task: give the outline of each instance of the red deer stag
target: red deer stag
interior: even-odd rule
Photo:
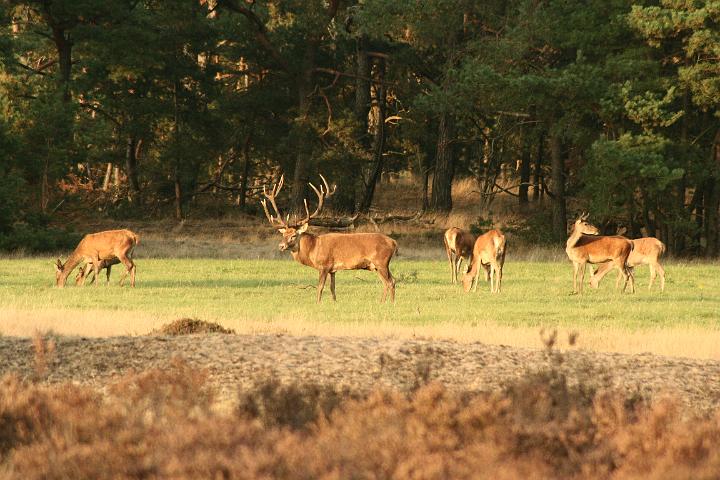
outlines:
[[[490,281],[490,293],[500,293],[502,280],[502,270],[504,265],[506,249],[506,242],[504,234],[498,230],[490,230],[476,239],[473,249],[471,269],[464,275],[462,281],[465,292],[469,292],[474,282],[474,291],[476,291],[479,277],[479,271],[482,266],[485,274],[485,281]]]
[[[453,227],[445,231],[443,239],[446,252],[450,264],[451,274],[451,283],[455,284],[458,280],[458,271],[463,260],[466,260],[466,265],[470,265],[472,261],[472,257],[474,241],[473,235],[457,227]]]
[[[80,266],[78,270],[79,270],[76,276],[76,286],[83,286],[87,277],[89,277],[92,272],[93,274],[93,269],[91,268],[91,264],[85,264],[84,266]],[[110,277],[111,271],[112,266],[120,263],[119,259],[116,258],[111,260],[102,260],[100,264],[99,270],[101,273],[104,268],[106,271],[106,285],[108,285],[110,281]],[[90,284],[97,282],[97,277],[93,276]],[[124,280],[124,276],[121,280]]]
[[[653,282],[659,272],[660,275],[660,289],[664,292],[665,280],[665,273],[663,267],[659,264],[659,259],[665,253],[666,249],[665,244],[656,238],[652,237],[648,237],[631,240],[633,249],[628,258],[627,265],[632,273],[634,267],[641,265],[648,265],[650,270],[650,279],[648,289],[652,289]],[[590,284],[593,288],[598,288],[599,283],[606,274],[613,268],[613,264],[607,263],[602,265],[591,275]]]
[[[74,268],[83,261],[93,268],[97,280],[103,261],[112,261],[117,258],[126,268],[121,279],[121,286],[126,275],[130,273],[131,287],[135,286],[136,267],[131,258],[133,250],[139,243],[139,238],[133,231],[125,230],[113,230],[85,235],[76,248],[64,264],[58,259],[55,264],[56,272],[56,286],[64,287],[68,277]],[[96,282],[96,286],[100,283]]]
[[[569,258],[573,263],[573,293],[582,293],[582,287],[587,263],[594,264],[610,263],[620,270],[619,274],[624,280],[624,291],[629,280],[631,288],[631,292],[634,293],[634,278],[631,271],[627,267],[627,260],[633,248],[632,243],[627,238],[620,236],[600,236],[598,228],[586,222],[589,214],[582,214],[575,222],[572,228],[571,234],[566,243],[566,252]]]
[[[325,178],[321,176],[323,183],[318,190],[312,183],[309,184],[318,198],[318,206],[311,215],[306,198],[304,202],[306,215],[299,223],[289,224],[289,216],[284,220],[276,204],[276,197],[284,185],[284,175],[280,180],[269,192],[262,190],[265,197],[261,202],[268,220],[282,235],[282,240],[279,245],[281,251],[290,250],[294,259],[304,265],[317,269],[319,273],[319,282],[317,288],[317,303],[321,301],[322,294],[328,274],[330,275],[330,288],[333,300],[336,300],[335,289],[335,273],[340,270],[363,270],[377,271],[384,285],[381,302],[385,302],[388,292],[393,303],[395,295],[395,282],[389,268],[389,264],[397,249],[396,241],[387,236],[379,233],[331,233],[319,235],[307,233],[310,220],[318,215],[322,210],[325,199],[333,195],[336,188],[330,189]],[[273,208],[275,215],[269,213],[267,204],[268,199]]]

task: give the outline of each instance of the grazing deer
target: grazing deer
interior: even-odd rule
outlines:
[[[500,293],[502,280],[502,270],[504,265],[506,249],[506,242],[504,234],[498,230],[490,230],[476,239],[473,249],[471,268],[462,278],[463,286],[465,292],[469,292],[474,283],[474,291],[477,291],[477,287],[480,267],[483,268],[485,275],[485,281],[490,281],[490,293]]]
[[[397,249],[396,241],[387,236],[379,233],[332,233],[317,235],[307,233],[310,220],[318,215],[322,210],[325,199],[333,195],[337,187],[330,189],[325,178],[321,176],[323,183],[318,190],[312,183],[309,184],[318,198],[318,206],[311,215],[306,198],[304,202],[306,215],[300,222],[289,225],[289,216],[284,220],[276,204],[275,198],[283,187],[284,177],[268,192],[263,188],[265,198],[261,202],[268,220],[283,235],[279,247],[281,251],[290,250],[293,258],[301,264],[317,269],[319,273],[319,282],[317,288],[317,302],[320,303],[327,276],[330,275],[330,288],[333,300],[336,300],[335,289],[335,273],[340,270],[370,270],[378,273],[384,285],[381,302],[385,302],[388,292],[393,303],[395,295],[395,283],[389,268],[389,264]],[[268,199],[273,208],[275,215],[269,213],[267,205]]]
[[[665,253],[666,249],[665,244],[656,238],[652,237],[648,237],[631,240],[633,247],[626,264],[632,273],[633,268],[640,265],[648,265],[650,269],[650,279],[648,289],[652,289],[653,282],[659,272],[660,275],[660,289],[664,292],[665,278],[665,273],[663,268],[659,262],[659,258]],[[590,284],[593,288],[598,288],[599,283],[606,274],[612,269],[614,265],[608,263],[602,265],[591,275]]]
[[[566,243],[566,252],[569,258],[573,263],[573,293],[581,293],[583,284],[586,267],[588,263],[594,264],[609,263],[620,270],[618,275],[623,277],[624,281],[623,292],[630,281],[631,293],[634,293],[634,278],[631,271],[627,267],[628,258],[633,249],[633,245],[627,238],[620,236],[600,236],[598,228],[586,222],[589,214],[582,214],[575,222],[572,228],[571,234]],[[578,279],[580,288],[578,291]]]
[[[86,264],[79,267],[78,272],[76,276],[76,285],[80,286],[84,285],[86,278],[90,276],[93,271],[90,264]],[[120,260],[116,258],[109,260],[101,260],[99,271],[106,270],[106,285],[108,285],[110,281],[110,277],[111,271],[112,266],[120,263]],[[91,284],[96,282],[98,278],[93,275],[92,279]],[[121,283],[124,279],[124,276],[121,280]]]
[[[74,268],[83,261],[93,268],[96,280],[98,278],[100,269],[103,261],[112,261],[117,258],[126,268],[121,279],[121,286],[125,277],[129,272],[131,280],[131,286],[135,287],[135,277],[136,267],[131,258],[133,250],[139,243],[139,238],[134,232],[125,229],[105,231],[93,234],[86,234],[64,264],[58,258],[55,264],[56,272],[56,286],[64,287],[68,277]],[[96,286],[100,283],[95,281]]]
[[[458,280],[458,272],[463,259],[468,266],[471,264],[473,251],[474,239],[473,235],[457,227],[453,227],[445,231],[443,238],[444,244],[451,270],[451,283],[455,284]]]

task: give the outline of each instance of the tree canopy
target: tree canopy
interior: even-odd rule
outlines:
[[[673,252],[714,256],[720,252],[718,229],[720,198],[720,66],[720,9],[712,1],[550,0],[471,1],[467,0],[32,0],[0,0],[0,240],[0,248],[12,248],[12,232],[44,231],[61,204],[80,195],[98,211],[114,217],[169,215],[182,219],[201,196],[255,214],[258,189],[284,172],[291,187],[285,200],[292,211],[301,212],[308,182],[322,173],[340,185],[332,208],[345,213],[369,212],[382,174],[403,173],[426,190],[425,211],[447,213],[453,209],[452,184],[457,178],[473,177],[483,195],[478,214],[500,192],[512,192],[521,206],[546,205],[554,240],[565,239],[567,221],[578,210],[589,210],[608,233],[621,224],[634,236],[659,236]]]

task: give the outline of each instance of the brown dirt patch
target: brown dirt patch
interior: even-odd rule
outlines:
[[[408,391],[427,381],[437,381],[454,391],[494,391],[534,371],[545,369],[555,360],[547,351],[444,340],[360,338],[275,335],[238,335],[207,334],[203,335],[116,337],[105,338],[55,337],[54,355],[48,360],[46,382],[53,383],[70,381],[101,388],[127,372],[166,367],[173,358],[182,357],[193,367],[207,370],[211,384],[216,388],[222,400],[235,404],[239,388],[251,386],[259,379],[272,375],[283,383],[306,382],[348,389],[362,393],[379,387]],[[694,410],[706,412],[720,407],[720,361],[657,356],[650,354],[630,355],[584,351],[571,351],[563,354],[560,366],[569,381],[577,383],[591,380],[600,388],[619,390],[633,396],[657,398],[669,393]],[[25,379],[36,376],[35,351],[31,338],[0,337],[0,376],[13,372]]]
[[[157,330],[153,330],[150,334],[161,335],[168,335],[172,336],[194,334],[220,333],[225,334],[235,334],[234,330],[225,328],[218,324],[213,322],[209,322],[197,319],[186,318],[182,318],[164,325]]]

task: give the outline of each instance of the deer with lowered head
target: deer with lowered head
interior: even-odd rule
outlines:
[[[304,202],[306,217],[296,223],[290,224],[288,215],[284,221],[276,203],[276,197],[284,185],[284,176],[268,191],[263,188],[263,194],[266,198],[261,201],[266,217],[282,236],[279,246],[280,251],[289,250],[294,260],[319,271],[319,282],[317,288],[317,302],[320,303],[327,276],[330,275],[330,288],[333,300],[336,300],[335,287],[335,273],[341,270],[363,270],[376,271],[384,284],[381,302],[385,302],[387,295],[394,303],[395,291],[395,282],[389,268],[390,261],[397,250],[397,243],[388,236],[378,233],[331,233],[316,235],[307,232],[310,220],[318,215],[323,209],[324,201],[335,193],[336,187],[330,188],[321,174],[323,184],[318,189],[311,183],[309,184],[318,199],[318,206],[311,215],[306,198]],[[275,212],[272,216],[268,209],[268,200]]]
[[[627,260],[627,266],[632,273],[635,266],[648,265],[650,270],[650,279],[648,289],[650,290],[657,275],[659,272],[660,278],[660,289],[664,292],[665,280],[665,273],[663,268],[659,262],[659,258],[666,252],[666,247],[664,243],[658,239],[653,237],[647,237],[630,240],[634,246]],[[602,265],[591,275],[590,284],[593,288],[598,288],[599,283],[602,279],[615,265],[607,263]]]
[[[628,258],[634,247],[628,238],[620,236],[601,236],[597,227],[587,222],[588,214],[584,213],[574,222],[570,236],[566,243],[566,252],[573,265],[573,293],[581,293],[587,264],[600,264],[609,263],[620,270],[618,275],[624,279],[623,292],[630,281],[631,293],[634,293],[634,278],[627,266]]]
[[[443,240],[451,271],[451,283],[455,284],[458,280],[458,272],[464,259],[468,267],[472,263],[473,248],[475,240],[472,234],[456,227],[452,227],[444,232]]]
[[[126,267],[121,280],[121,286],[128,273],[130,276],[131,286],[135,287],[135,277],[136,267],[131,257],[135,246],[139,244],[139,237],[132,231],[125,229],[121,230],[112,230],[86,235],[83,238],[64,264],[58,258],[55,265],[56,271],[56,286],[64,287],[70,274],[79,263],[86,262],[88,270],[91,266],[97,280],[103,262],[118,260]],[[96,282],[96,286],[100,283]]]
[[[505,259],[506,247],[506,240],[504,234],[499,230],[495,229],[487,232],[476,239],[473,247],[471,268],[463,277],[462,281],[465,292],[469,292],[474,283],[474,291],[477,291],[477,285],[479,282],[479,271],[481,267],[484,271],[486,281],[490,280],[490,293],[501,293],[502,273]]]

